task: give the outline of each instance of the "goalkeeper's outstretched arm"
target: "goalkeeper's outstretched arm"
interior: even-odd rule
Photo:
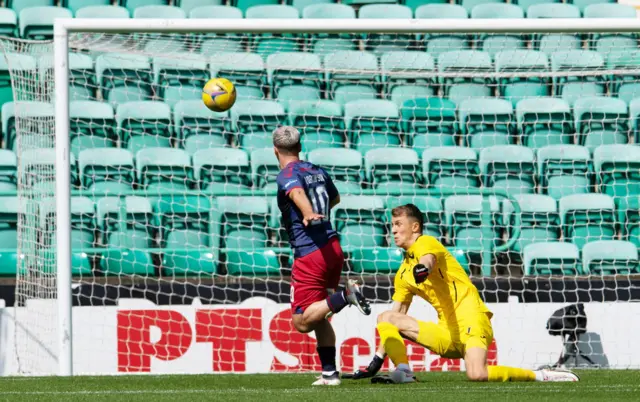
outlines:
[[[386,355],[384,347],[381,343],[377,349],[376,353],[366,369],[360,370],[355,371],[353,375],[353,379],[358,379],[369,378],[375,376],[379,371],[384,363]],[[411,303],[403,303],[394,301],[390,311],[399,313],[403,314],[407,314]]]

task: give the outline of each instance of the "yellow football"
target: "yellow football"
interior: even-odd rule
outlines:
[[[236,89],[232,82],[224,78],[213,78],[206,83],[202,91],[202,99],[205,105],[211,110],[217,112],[222,112],[231,108],[236,100]]]

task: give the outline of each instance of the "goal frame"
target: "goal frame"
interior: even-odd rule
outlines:
[[[69,33],[117,33],[121,34],[141,32],[172,33],[247,33],[471,33],[519,33],[616,32],[621,33],[640,32],[640,19],[438,19],[299,19],[248,19],[226,20],[194,19],[69,19],[55,19],[54,28],[54,79],[56,90],[55,102],[56,202],[56,278],[58,313],[58,376],[73,376],[72,298],[70,202],[71,198],[70,165],[69,68]]]

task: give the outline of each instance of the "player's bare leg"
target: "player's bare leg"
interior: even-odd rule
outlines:
[[[485,382],[483,381],[498,382],[537,381],[562,382],[572,382],[579,381],[579,377],[575,374],[569,371],[559,370],[539,370],[535,371],[513,367],[499,366],[487,366],[487,350],[480,347],[467,348],[465,356],[465,363],[467,378],[472,381]]]

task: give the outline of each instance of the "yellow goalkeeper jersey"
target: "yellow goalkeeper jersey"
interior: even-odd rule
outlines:
[[[459,263],[443,245],[434,237],[423,235],[405,252],[404,260],[396,274],[394,284],[395,290],[392,299],[397,302],[406,303],[411,302],[414,295],[421,297],[433,306],[437,312],[439,320],[449,322],[462,322],[472,319],[479,313],[487,313],[490,319],[492,314],[480,297],[477,289]],[[424,282],[416,285],[413,275],[413,267],[418,264],[421,257],[428,254],[433,254],[436,258],[436,265]]]

